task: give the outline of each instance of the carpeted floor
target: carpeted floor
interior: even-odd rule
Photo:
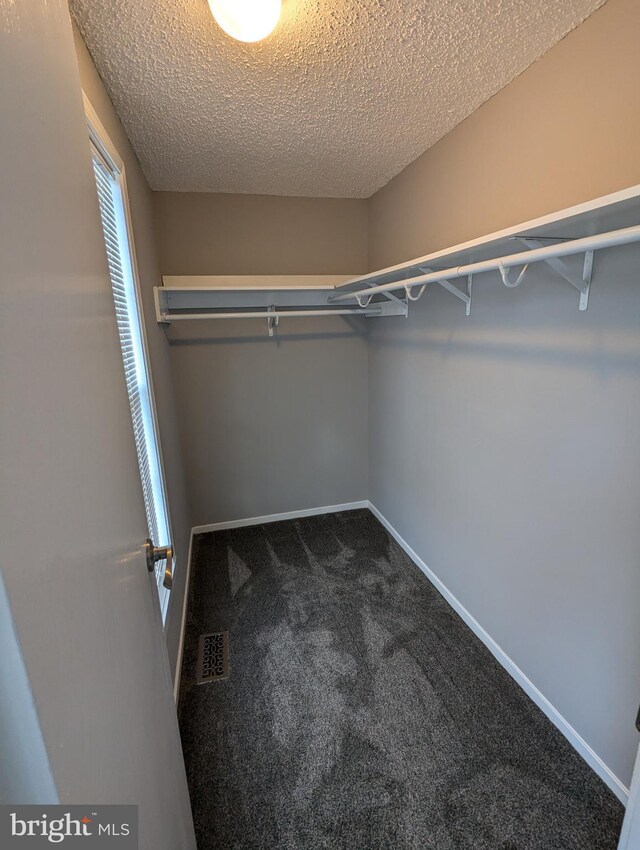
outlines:
[[[196,538],[180,701],[180,721],[199,850],[427,850],[615,850],[623,808],[537,707],[526,696],[368,511],[351,512],[202,535]],[[195,666],[199,633],[229,629],[231,674],[227,681],[195,685]]]

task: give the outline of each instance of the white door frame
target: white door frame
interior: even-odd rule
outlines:
[[[640,850],[640,746],[639,746],[634,768],[628,801],[625,814],[620,840],[618,846],[618,850]]]

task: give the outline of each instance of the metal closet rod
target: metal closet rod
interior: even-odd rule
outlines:
[[[348,308],[272,311],[265,310],[261,311],[235,312],[212,312],[173,314],[162,313],[162,320],[172,322],[179,320],[188,320],[201,319],[205,320],[216,319],[234,319],[247,318],[274,319],[296,317],[306,317],[340,315],[378,315],[382,314],[382,309],[379,307],[367,309]]]
[[[329,300],[333,303],[366,295],[371,296],[376,294],[439,281],[440,280],[466,276],[488,271],[503,269],[604,248],[627,244],[640,241],[640,225],[630,227],[572,240],[501,257],[437,271],[432,271],[418,276],[332,296]]]

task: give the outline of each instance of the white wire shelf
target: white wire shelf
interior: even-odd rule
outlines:
[[[579,310],[587,310],[593,270],[594,252],[604,248],[640,242],[640,186],[635,186],[462,244],[361,276],[332,275],[258,276],[163,276],[163,286],[154,288],[157,322],[164,323],[182,321],[236,319],[264,319],[271,336],[282,318],[320,317],[336,315],[373,317],[406,316],[411,302],[418,300],[431,284],[438,284],[465,304],[465,313],[470,316],[474,275],[497,270],[506,288],[518,287],[525,279],[529,263],[546,262],[562,282],[577,289]]]
[[[282,318],[316,318],[330,316],[373,316],[406,315],[406,305],[398,299],[385,299],[378,303],[361,307],[357,305],[332,305],[328,299],[336,292],[336,285],[350,278],[345,275],[303,275],[299,276],[163,276],[163,286],[154,288],[157,322],[169,324],[182,321],[236,319],[262,319],[267,321],[268,332],[271,336]]]
[[[640,241],[640,185],[630,188],[439,251],[355,278],[338,285],[330,300],[333,304],[354,302],[360,306],[368,306],[379,296],[401,291],[409,301],[417,300],[431,283],[439,284],[465,303],[467,316],[471,310],[473,276],[484,272],[498,271],[506,287],[513,288],[520,285],[525,278],[528,263],[545,262],[562,278],[579,292],[579,310],[587,309],[592,275],[594,251]],[[582,255],[581,266],[577,267],[575,261],[563,259]],[[452,282],[464,278],[464,290]]]

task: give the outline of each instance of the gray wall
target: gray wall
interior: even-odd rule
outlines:
[[[170,327],[171,355],[190,499],[196,525],[366,499],[368,454],[366,320],[352,327],[340,318],[288,320],[281,322],[276,341],[267,337],[265,322],[231,321]],[[356,274],[366,269],[367,247],[366,202],[357,200],[154,193],[157,241],[162,274]]]
[[[174,548],[176,552],[175,580],[166,621],[166,637],[171,671],[175,677],[186,577],[191,523],[185,484],[167,339],[163,331],[156,322],[152,288],[161,282],[154,237],[151,204],[151,192],[129,141],[78,30],[74,24],[74,37],[81,83],[82,87],[125,164],[134,239],[138,265],[144,319],[158,418],[160,440],[165,471]]]
[[[640,698],[640,522],[640,458],[637,435],[640,418],[640,248],[628,247],[597,253],[590,308],[580,314],[575,291],[552,273],[536,267],[518,290],[506,290],[495,273],[476,278],[472,316],[466,319],[461,303],[436,286],[427,292],[403,325],[390,320],[375,322],[370,340],[370,499],[461,602],[623,782],[629,783],[638,737],[633,725]],[[371,268],[376,268],[640,182],[639,60],[634,37],[640,26],[640,7],[629,0],[613,0],[370,200]]]

